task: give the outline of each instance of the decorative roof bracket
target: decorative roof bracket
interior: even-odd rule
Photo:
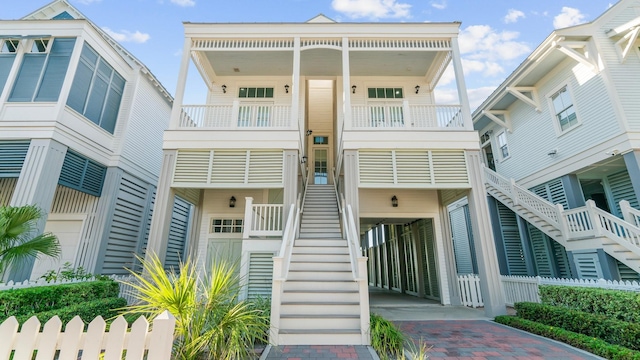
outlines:
[[[577,48],[583,48],[588,47],[588,41],[565,41],[563,36],[559,38],[559,39],[553,42],[553,46],[568,56],[590,68],[592,70],[596,72],[598,71],[598,67],[595,62],[593,56],[589,53],[584,54],[580,53],[575,50]]]
[[[507,129],[511,134],[512,130],[512,125],[510,116],[509,111],[501,110],[482,110],[482,114],[500,126]],[[504,120],[498,117],[498,115],[502,115],[504,118]]]
[[[631,30],[627,33],[619,40],[615,43],[615,47],[617,52],[620,57],[620,62],[624,63],[633,46],[636,42],[639,36],[640,32],[640,26],[636,26],[629,29]]]
[[[536,87],[507,87],[505,90],[526,104],[534,108],[537,112],[541,112],[541,108],[537,91]],[[525,95],[525,91],[531,93],[531,98]]]

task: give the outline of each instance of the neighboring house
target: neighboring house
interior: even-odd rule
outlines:
[[[473,114],[474,127],[479,131],[486,166],[501,175],[495,176],[488,170],[486,177],[501,272],[510,275],[535,275],[557,277],[639,280],[640,266],[640,232],[638,228],[640,189],[640,108],[638,101],[640,76],[640,0],[621,0],[592,22],[554,31],[488,98]],[[534,195],[522,192],[514,199],[512,190],[520,187],[530,190]],[[461,221],[461,215],[451,213],[451,217]],[[556,206],[550,207],[540,199],[548,200]],[[464,235],[458,241],[464,243]]]
[[[272,296],[272,342],[277,344],[310,343],[368,343],[368,283],[435,300],[445,305],[460,303],[447,206],[465,196],[470,199],[476,255],[483,260],[477,268],[483,280],[486,312],[491,316],[505,312],[505,308],[481,169],[481,156],[477,132],[473,130],[457,41],[459,23],[337,23],[320,14],[306,23],[185,23],[185,44],[169,129],[164,134],[164,157],[150,232],[149,250],[165,260],[174,197],[178,195],[196,205],[187,249],[196,259],[203,274],[215,259],[238,259],[247,297]],[[456,105],[435,104],[434,90],[447,66],[453,66],[460,102]],[[193,63],[208,90],[205,104],[185,104],[183,98],[190,88],[186,78]],[[370,257],[368,273],[363,253]]]
[[[0,205],[36,204],[46,215],[37,226],[38,231],[52,231],[59,237],[62,247],[62,255],[60,260],[43,259],[12,270],[11,279],[38,278],[45,271],[59,269],[63,263],[68,262],[89,272],[103,274],[124,274],[135,265],[135,254],[143,254],[161,162],[162,133],[167,128],[173,98],[142,63],[64,0],[56,0],[22,19],[0,21]],[[187,217],[191,206],[180,200],[177,204],[184,205],[182,217]]]

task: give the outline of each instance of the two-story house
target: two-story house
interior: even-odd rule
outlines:
[[[50,231],[56,234],[61,242],[62,254],[59,260],[43,259],[12,270],[11,279],[37,278],[46,271],[59,269],[65,262],[97,274],[124,274],[135,265],[135,254],[143,255],[162,158],[162,134],[168,125],[173,98],[142,63],[65,0],[56,0],[20,20],[0,20],[0,205],[18,206],[35,203],[46,215],[37,225],[38,231]],[[172,214],[174,228],[171,235],[180,244],[185,237],[191,205],[179,199]]]
[[[640,110],[637,99],[640,76],[640,0],[621,0],[592,22],[552,32],[529,56],[484,102],[473,114],[474,127],[479,131],[486,168],[486,177],[501,273],[511,275],[534,275],[560,277],[638,280],[640,268],[640,237],[638,203],[640,196]]]
[[[179,196],[196,205],[187,247],[204,275],[210,263],[220,258],[238,259],[246,297],[272,296],[271,342],[277,344],[368,344],[368,282],[417,296],[433,298],[446,305],[460,303],[447,210],[449,204],[466,195],[470,200],[479,273],[483,280],[487,314],[492,316],[505,311],[481,167],[481,152],[471,119],[458,46],[459,23],[338,23],[320,15],[305,23],[185,23],[184,50],[169,129],[164,133],[164,156],[150,233],[149,250],[165,260],[174,197]],[[433,92],[447,66],[453,66],[460,102],[456,105],[436,104]],[[183,99],[190,88],[188,71],[193,64],[207,88],[206,104],[186,104]]]

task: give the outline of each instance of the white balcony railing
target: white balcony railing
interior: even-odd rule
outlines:
[[[283,204],[253,204],[253,198],[247,196],[245,205],[244,232],[243,238],[247,239],[252,236],[256,237],[265,236],[282,236],[283,232]]]
[[[352,128],[357,129],[368,128],[366,129],[385,128],[406,128],[427,129],[441,128],[464,129],[464,122],[460,105],[410,105],[406,100],[402,102],[387,102],[376,104],[370,104],[363,106],[352,106]]]
[[[243,103],[235,100],[232,105],[183,105],[181,115],[179,121],[179,128],[199,128],[222,129],[243,129],[288,128],[292,126],[291,115],[291,106],[287,105],[277,105],[266,103]]]

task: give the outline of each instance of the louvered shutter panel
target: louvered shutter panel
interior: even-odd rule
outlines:
[[[603,278],[602,270],[601,269],[600,264],[597,253],[575,253],[574,251],[573,255],[574,261],[578,274],[578,278],[583,279],[598,279]]]
[[[104,100],[106,95],[108,91],[109,86],[108,82],[109,78],[98,76],[94,76],[93,81],[84,114],[86,118],[90,120],[96,124],[100,126],[104,105]]]
[[[124,268],[132,268],[135,264],[135,256],[142,241],[142,237],[144,233],[144,228],[146,224],[145,209],[147,202],[147,188],[137,182],[140,182],[134,177],[125,173],[122,177],[117,192],[115,204],[113,211],[113,217],[108,232],[109,236],[107,245],[103,260],[102,274],[113,274],[124,275],[129,272]]]
[[[191,151],[179,150],[176,159],[173,182],[176,183],[207,183],[211,153],[210,151]]]
[[[434,180],[435,184],[467,184],[469,183],[465,156],[464,151],[432,151],[432,157],[434,173]]]
[[[42,71],[46,58],[46,54],[25,54],[19,72],[15,81],[14,86],[10,95],[8,101],[13,102],[28,102],[32,101],[34,93]]]
[[[562,245],[555,241],[550,239],[551,248],[557,271],[556,277],[565,278],[572,278],[571,268],[569,264],[569,260],[565,249]]]
[[[248,183],[279,184],[283,183],[283,151],[250,151],[250,158],[248,179]]]
[[[458,274],[469,274],[474,273],[472,263],[471,251],[469,240],[470,235],[467,230],[468,228],[466,222],[465,207],[463,206],[451,211],[449,215],[450,219],[454,250],[455,260]]]
[[[566,193],[561,179],[555,179],[546,183],[538,185],[530,189],[528,189],[537,195],[554,204],[561,204],[566,209],[568,209],[568,202],[566,197]]]
[[[427,151],[395,151],[396,160],[397,182],[399,184],[430,184],[431,180],[430,165]]]
[[[545,234],[530,224],[527,224],[531,242],[532,249],[534,254],[534,258],[537,270],[537,275],[545,277],[554,277],[553,264],[551,263],[550,252],[547,238]]]
[[[57,101],[65,78],[70,59],[75,43],[75,38],[70,39],[55,39],[53,43],[39,88],[35,101]]]
[[[621,217],[622,215],[619,202],[626,199],[634,209],[640,209],[639,203],[634,191],[630,177],[627,171],[623,169],[623,171],[610,175],[607,178],[615,207],[616,216]]]
[[[211,170],[211,183],[216,184],[245,183],[245,179],[247,160],[247,151],[238,151],[216,150],[213,157],[213,164]]]
[[[271,298],[272,289],[273,267],[273,259],[274,254],[268,252],[264,253],[256,252],[251,252],[249,256],[248,288],[248,299],[254,299],[260,297]]]
[[[150,207],[149,209],[145,227],[144,236],[141,248],[141,256],[144,257],[146,256],[146,251],[148,244],[151,223],[153,215],[154,208],[156,196],[156,191],[155,189],[152,193],[150,201]]]
[[[422,257],[424,281],[424,286],[425,296],[439,300],[440,296],[438,282],[438,278],[436,256],[436,251],[433,224],[432,218],[427,220],[420,220],[418,227],[418,232],[422,249]]]
[[[100,126],[111,133],[113,133],[115,128],[116,123],[125,82],[123,78],[114,71],[113,77],[111,83],[105,102],[102,120]]]
[[[58,183],[64,186],[95,196],[101,196],[102,189],[106,172],[106,167],[90,160],[72,151],[68,150],[65,156]]]
[[[30,145],[30,141],[9,141],[5,142],[0,142],[0,178],[15,178],[19,177],[26,156]]]
[[[519,275],[524,276],[528,275],[521,239],[516,216],[511,210],[501,203],[497,202],[497,206],[500,225],[503,238],[506,258],[508,271],[508,275]]]
[[[618,270],[620,276],[620,280],[627,281],[640,281],[640,274],[619,261],[617,259],[616,262]]]
[[[0,92],[1,94],[8,78],[9,73],[13,65],[15,58],[15,54],[0,54]]]
[[[179,265],[184,259],[185,244],[187,240],[191,208],[190,204],[184,200],[178,197],[175,197],[169,231],[165,262],[164,268],[167,270],[172,269],[179,269]]]
[[[359,151],[359,168],[360,184],[394,184],[394,173],[392,151]]]

